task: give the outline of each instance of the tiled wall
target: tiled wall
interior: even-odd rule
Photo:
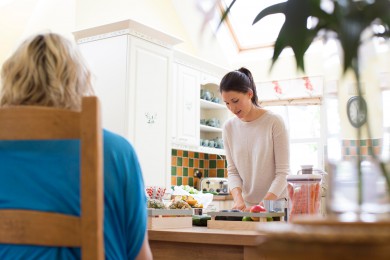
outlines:
[[[180,150],[172,149],[171,166],[171,185],[189,185],[197,188],[197,183],[199,179],[194,177],[194,170],[199,169],[202,173],[202,177],[227,177],[226,162],[225,156],[195,152]]]
[[[369,139],[365,140],[343,140],[342,144],[343,154],[344,159],[348,159],[356,157],[359,153],[360,151],[360,156],[361,154],[363,160],[369,158],[367,157],[372,157],[373,154],[378,155],[380,154],[381,150],[381,139]]]

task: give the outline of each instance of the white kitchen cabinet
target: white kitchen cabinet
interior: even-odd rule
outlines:
[[[218,125],[214,126],[207,125],[201,124],[200,131],[200,138],[203,140],[214,140],[222,138],[222,129],[225,122],[229,117],[229,112],[227,108],[223,103],[221,96],[219,92],[219,85],[212,83],[205,83],[201,85],[201,89],[209,91],[213,97],[217,97],[220,101],[219,103],[208,101],[209,100],[200,99],[200,118],[206,120],[214,119],[218,120]],[[206,152],[215,151],[212,153],[224,154],[224,150],[221,148],[213,148],[201,146],[201,150]],[[207,79],[212,80],[212,77]]]
[[[123,117],[128,112],[127,102],[127,95],[128,89],[124,87],[127,83],[128,77],[128,69],[127,64],[128,56],[122,51],[127,50],[128,42],[128,35],[122,35],[97,41],[92,41],[78,45],[93,74],[93,82],[95,94],[99,97],[102,107],[102,123],[105,128],[124,136],[127,136],[128,123],[128,119]]]
[[[175,80],[173,97],[176,101],[173,105],[174,108],[173,113],[173,131],[172,142],[174,148],[214,154],[224,154],[224,150],[208,147],[201,146],[201,140],[208,139],[222,138],[222,126],[228,117],[228,111],[225,105],[223,105],[221,99],[219,104],[201,99],[201,89],[206,89],[214,93],[213,95],[220,97],[218,90],[218,85],[220,80],[227,71],[219,67],[183,53],[176,51],[174,52],[175,68]],[[216,118],[220,121],[220,127],[215,127],[207,126],[200,123],[200,119],[209,119]]]
[[[94,75],[94,85],[96,92],[102,103],[102,117],[103,127],[119,134],[129,139],[134,146],[139,158],[144,177],[145,185],[170,186],[171,122],[171,104],[173,64],[171,45],[178,43],[178,39],[131,20],[127,20],[80,31],[74,33],[81,50]]]
[[[173,139],[173,143],[197,147],[199,144],[199,121],[199,117],[200,109],[199,111],[200,85],[200,72],[194,69],[181,64],[175,63],[175,84],[174,88],[175,90],[176,108],[173,112],[173,116],[175,119],[175,126],[176,130]]]

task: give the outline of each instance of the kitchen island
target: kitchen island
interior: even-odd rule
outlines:
[[[307,222],[289,223],[284,222],[278,223],[274,222],[270,223],[259,224],[256,231],[238,230],[207,229],[207,227],[197,227],[177,229],[148,230],[149,242],[155,259],[258,259],[325,259],[390,259],[390,222],[342,222],[326,221],[318,222],[311,220]]]
[[[256,231],[240,230],[232,230],[210,229],[206,227],[191,227],[193,228],[172,229],[148,230],[149,242],[155,259],[222,259],[226,260],[231,259],[262,259],[261,253],[257,247],[261,239],[262,235]]]

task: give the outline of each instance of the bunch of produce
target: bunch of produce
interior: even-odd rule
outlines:
[[[294,188],[294,186],[289,183],[288,185],[289,199],[290,197],[289,206],[290,210],[289,217],[290,219],[297,215],[306,214],[314,214],[319,212],[320,202],[320,183],[304,184],[298,187]]]
[[[165,205],[164,204],[161,200],[155,199],[148,199],[147,202],[147,206],[148,208],[161,209],[165,209]]]
[[[191,207],[186,201],[182,200],[176,200],[168,207],[171,209],[191,209]]]
[[[198,202],[195,198],[190,195],[177,195],[174,197],[174,201],[178,201],[182,200],[189,204],[192,208],[203,208],[203,205],[199,203]]]

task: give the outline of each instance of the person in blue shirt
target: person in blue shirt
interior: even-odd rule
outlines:
[[[80,215],[79,160],[79,140],[66,140],[50,141],[0,141],[0,209],[29,209],[63,213],[73,215]],[[81,97],[92,94],[91,74],[84,62],[76,46],[71,41],[60,35],[53,33],[45,33],[36,35],[24,41],[9,59],[3,65],[1,75],[0,107],[13,106],[32,105],[54,107],[76,110],[81,109]],[[104,234],[106,259],[153,259],[147,237],[146,197],[141,170],[135,150],[125,138],[103,129],[104,181]],[[0,259],[80,259],[80,248],[69,248],[0,244]]]

